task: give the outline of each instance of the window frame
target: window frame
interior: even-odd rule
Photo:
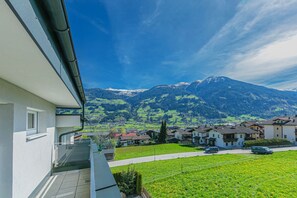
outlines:
[[[39,121],[38,116],[38,112],[33,110],[28,109],[26,113],[26,126],[27,136],[29,135],[33,135],[38,133],[38,124],[39,126],[38,119]],[[29,128],[29,114],[33,114],[34,126],[33,128]]]

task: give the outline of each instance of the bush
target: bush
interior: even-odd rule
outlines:
[[[142,175],[140,173],[136,172],[136,194],[140,195],[142,190]]]
[[[263,139],[253,140],[249,140],[245,141],[244,146],[244,147],[259,146],[270,146],[285,145],[289,145],[293,144],[289,141],[285,139],[276,138],[274,139]]]
[[[131,195],[135,194],[140,195],[142,190],[142,175],[133,169],[129,169],[131,168],[129,166],[127,171],[117,172],[118,173],[113,173],[114,178],[121,192],[125,193],[127,195]]]

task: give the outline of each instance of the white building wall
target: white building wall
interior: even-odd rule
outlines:
[[[216,138],[215,146],[217,146],[223,148],[231,148],[242,147],[244,142],[245,136],[245,134],[235,134],[235,138],[238,138],[236,142],[233,142],[233,146],[230,141],[229,143],[228,141],[228,145],[227,146],[225,141],[224,143],[223,135],[215,131],[210,131],[209,133],[209,137],[212,138]]]
[[[283,126],[283,133],[284,137],[282,137],[292,142],[295,142],[296,141],[295,132],[295,126]]]
[[[12,160],[13,144],[12,146],[13,132],[13,105],[11,104],[1,104],[0,102],[0,130],[1,134],[0,143],[0,197],[12,197],[12,164],[13,166]]]
[[[233,146],[242,147],[243,146],[245,139],[245,134],[235,134],[235,138],[237,138],[237,142],[233,144],[235,145]]]
[[[38,185],[51,171],[51,165],[53,161],[52,156],[54,144],[55,128],[55,111],[56,107],[52,104],[4,80],[0,79],[0,103],[8,103],[13,104],[13,124],[12,139],[8,139],[12,145],[12,183],[6,184],[12,187],[12,198],[24,198],[29,196]],[[31,108],[39,110],[42,118],[40,121],[40,133],[43,133],[45,136],[27,141],[26,126],[27,108]],[[6,197],[5,195],[1,194],[1,196]]]
[[[56,127],[73,127],[75,126],[80,127],[81,123],[81,116],[79,115],[59,115],[57,116],[56,117]]]
[[[216,142],[216,146],[225,148],[226,146],[225,142],[223,140],[223,135],[217,132],[215,134]]]
[[[274,137],[274,129],[273,125],[264,125],[264,139],[273,139]]]
[[[182,140],[182,136],[179,132],[175,132],[175,138],[181,140]]]

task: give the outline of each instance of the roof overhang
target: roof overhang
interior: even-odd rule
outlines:
[[[44,25],[29,1],[7,1],[0,1],[0,52],[1,50],[0,57],[0,78],[5,80],[38,96],[54,104],[59,107],[79,108],[84,104],[76,90],[76,88],[71,79],[71,76],[67,70],[60,56],[60,55],[52,44],[50,36],[44,30]]]

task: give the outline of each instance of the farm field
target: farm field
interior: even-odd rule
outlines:
[[[136,146],[124,147],[116,148],[115,155],[115,160],[120,160],[134,158],[140,157],[157,155],[166,154],[176,153],[189,152],[193,152],[201,150],[199,149],[191,146],[181,145],[173,143],[171,144],[164,144],[154,145],[140,146]]]
[[[137,164],[133,165],[134,169],[142,173],[144,186],[151,195],[158,198],[167,197],[173,198],[174,197],[240,197],[296,197],[297,193],[297,161],[297,151],[288,151],[286,152],[279,152],[272,155],[253,155],[249,154],[235,155],[236,154],[202,156],[190,158],[183,158],[171,160],[159,161]],[[116,167],[111,169],[114,173],[123,170],[127,170],[128,166]]]

